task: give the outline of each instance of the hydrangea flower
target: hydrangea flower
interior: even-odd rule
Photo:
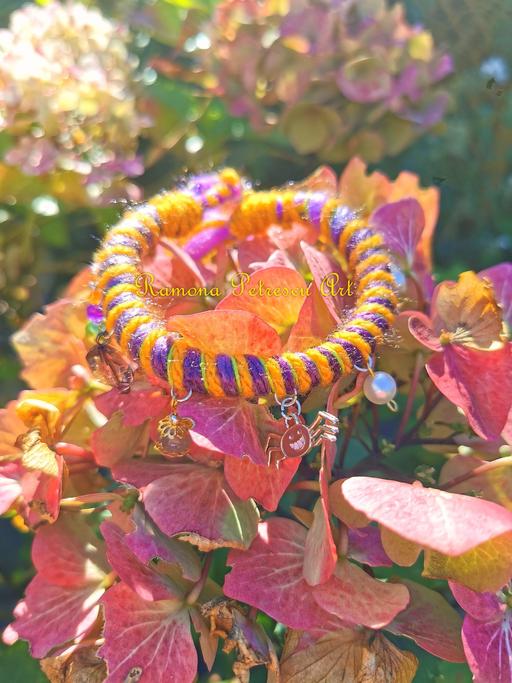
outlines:
[[[92,193],[98,197],[117,175],[132,176],[142,173],[142,165],[136,154],[138,138],[146,122],[139,110],[134,85],[134,72],[136,63],[127,48],[129,36],[126,28],[104,17],[99,11],[75,2],[65,3],[52,2],[44,7],[28,5],[11,14],[9,28],[0,31],[0,131],[6,131],[12,139],[12,144],[5,155],[5,162],[21,169],[26,175],[39,175],[60,171],[70,171],[83,176],[86,182],[97,186]]]
[[[435,49],[432,35],[421,27],[408,25],[401,5],[387,6],[384,0],[370,3],[324,1],[311,3],[301,0],[292,2],[226,0],[220,4],[207,31],[213,49],[201,51],[200,59],[216,78],[216,91],[228,104],[233,115],[248,116],[252,125],[261,129],[279,124],[287,137],[300,154],[317,153],[327,161],[342,161],[358,153],[370,161],[376,161],[384,155],[398,153],[417,136],[440,121],[448,105],[448,96],[434,86],[452,71],[451,57]]]

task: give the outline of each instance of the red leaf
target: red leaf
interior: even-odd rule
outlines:
[[[145,428],[144,424],[134,427],[130,427],[125,424],[122,412],[118,411],[113,414],[106,424],[94,431],[91,437],[91,447],[96,461],[100,466],[111,467],[123,458],[133,456],[140,447]]]
[[[484,351],[453,344],[444,347],[444,354],[435,354],[427,363],[428,374],[438,389],[453,403],[463,410],[473,430],[481,437],[487,439],[498,438],[505,426],[512,403],[512,344],[506,344],[503,348],[491,351]]]
[[[145,421],[153,419],[159,419],[164,416],[169,412],[170,399],[158,389],[138,390],[132,390],[127,393],[122,393],[115,388],[110,391],[100,395],[95,400],[95,404],[99,411],[104,414],[107,418],[111,418],[117,411],[121,411],[123,418],[123,425],[127,427],[134,427],[142,425]]]
[[[188,611],[182,608],[180,602],[168,600],[153,602],[146,602],[124,584],[119,583],[108,590],[102,601],[105,612],[105,643],[98,653],[106,660],[108,667],[108,677],[105,683],[125,683],[129,678],[130,672],[140,672],[139,683],[154,683],[158,681],[169,683],[193,683],[197,672],[197,656],[190,630]]]
[[[408,326],[410,332],[418,342],[427,348],[434,351],[441,351],[443,347],[442,347],[438,338],[434,332],[432,326],[430,319],[423,313],[415,311],[411,313],[405,312],[401,315],[406,315],[409,313]]]
[[[10,463],[2,466],[0,470],[0,514],[4,514],[22,493],[22,488],[18,479],[21,475],[21,473],[18,465],[14,463]]]
[[[291,329],[284,350],[294,352],[303,350],[319,344],[331,333],[336,326],[336,320],[329,311],[326,305],[326,301],[327,297],[322,297],[314,282],[309,291],[309,295],[305,300],[301,308],[296,322]]]
[[[423,210],[419,202],[413,198],[407,198],[383,205],[374,212],[370,219],[371,224],[383,235],[390,250],[404,259],[409,267],[413,265],[417,247],[425,225],[425,218]]]
[[[423,487],[415,483],[415,485],[369,477],[352,477],[341,484],[342,493],[347,502],[356,510],[407,540],[422,546],[450,556],[458,556],[490,540],[512,530],[512,513],[498,505],[484,500]]]
[[[287,519],[274,517],[259,525],[258,535],[247,552],[231,551],[228,557],[228,564],[232,566],[232,570],[226,577],[223,590],[227,596],[247,603],[260,609],[273,618],[292,628],[307,629],[321,626],[331,617],[319,607],[313,597],[314,589],[307,584],[303,577],[304,546],[306,539],[306,529],[296,522]]]
[[[397,635],[402,635],[412,638],[421,647],[432,654],[445,660],[453,662],[464,662],[465,660],[460,633],[462,624],[462,620],[458,614],[440,594],[422,585],[406,579],[400,579],[410,592],[410,602],[407,608],[396,617],[385,629]]]
[[[313,515],[313,522],[307,533],[305,545],[305,550],[303,572],[303,576],[309,585],[314,586],[324,583],[332,576],[337,559],[337,551],[333,539],[330,527],[328,511],[322,499],[323,498],[319,498],[314,506]]]
[[[169,538],[163,534],[144,511],[141,506],[137,505],[132,514],[132,520],[135,525],[135,530],[127,534],[124,539],[125,544],[144,565],[148,564],[155,558],[159,558],[170,564],[179,564],[185,578],[195,582],[199,580],[201,571],[201,566],[197,552],[187,543],[174,539]]]
[[[106,542],[108,559],[111,566],[119,576],[121,580],[140,596],[144,600],[164,600],[183,597],[181,590],[166,577],[157,573],[153,570],[140,562],[125,543],[125,534],[121,529],[111,522],[105,520],[100,527],[101,532]]]
[[[51,649],[87,632],[95,622],[99,611],[98,602],[104,590],[93,584],[71,587],[54,585],[37,575],[27,587],[25,599],[18,604],[14,612],[16,619],[4,632],[4,641],[10,644],[21,638],[29,641],[32,656],[39,658],[44,657]]]
[[[32,547],[32,561],[41,578],[55,585],[70,587],[84,586],[90,583],[99,585],[108,571],[108,567],[105,557],[103,543],[96,538],[89,526],[72,513],[62,515],[54,524],[41,527],[35,535]]]
[[[112,469],[112,476],[118,481],[131,484],[138,488],[146,486],[153,481],[163,477],[171,473],[169,469],[173,464],[161,457],[150,457],[144,458],[133,458],[124,460],[114,465]]]
[[[341,619],[372,628],[381,628],[390,623],[407,605],[409,601],[409,594],[407,588],[399,584],[385,583],[372,578],[360,568],[346,560],[339,562],[332,577],[328,582],[316,587],[314,593],[314,598],[321,607]]]
[[[333,444],[329,445],[322,448],[321,465],[319,476],[320,496],[314,507],[313,514],[313,521],[307,533],[304,554],[303,576],[309,585],[315,586],[326,582],[332,575],[335,569],[337,561],[337,550],[333,537],[329,509],[328,479],[326,462],[327,454]]]
[[[217,398],[193,396],[180,406],[180,416],[192,418],[195,422],[194,431],[207,438],[212,445],[224,453],[236,456],[247,456],[256,464],[267,465],[267,457],[258,436],[257,421],[269,412],[266,407],[252,405],[244,400],[236,398]]]
[[[25,491],[25,502],[29,504],[26,513],[26,521],[31,528],[36,528],[42,523],[53,522],[59,517],[64,461],[62,457],[56,456],[56,462],[58,471],[56,476],[52,476],[42,473],[38,473],[38,484],[29,498]]]
[[[281,462],[278,470],[275,466],[257,465],[246,458],[242,459],[226,456],[224,462],[224,472],[227,481],[235,493],[243,500],[252,498],[262,505],[265,509],[272,512],[276,510],[281,498],[294,476],[300,464],[300,459],[288,458]]]
[[[168,475],[153,481],[143,490],[143,497],[145,508],[160,529],[169,536],[178,535],[203,549],[211,549],[221,547],[247,548],[256,534],[259,516],[255,504],[251,501],[244,502],[237,498],[226,483],[222,471],[196,464],[181,463],[168,465]]]
[[[320,251],[304,242],[301,245],[306,261],[314,280],[315,284],[323,298],[324,302],[336,323],[340,323],[342,317],[348,308],[352,307],[353,303],[353,296],[349,295],[350,290],[347,278],[340,266],[333,258],[326,253]]]

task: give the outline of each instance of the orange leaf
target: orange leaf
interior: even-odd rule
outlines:
[[[234,287],[234,291],[223,299],[217,306],[216,310],[244,310],[252,313],[266,321],[280,334],[284,332],[296,322],[301,308],[307,296],[307,286],[302,276],[294,269],[276,266],[255,271],[252,275],[242,274],[242,280],[240,285]]]
[[[261,318],[245,310],[217,310],[203,312],[190,315],[177,315],[169,318],[167,324],[168,329],[179,332],[193,347],[212,354],[219,353],[234,355],[248,353],[256,355],[273,355],[281,352],[281,341],[275,330]]]
[[[29,320],[12,338],[12,342],[24,365],[21,375],[33,388],[64,387],[68,385],[71,367],[76,364],[85,366],[86,349],[84,341],[86,321],[85,304],[63,299],[46,307],[44,314],[36,313]]]
[[[423,575],[432,578],[453,580],[479,592],[491,591],[495,592],[509,581],[511,574],[512,552],[512,531],[485,542],[461,555],[453,557],[432,551],[425,551],[425,558]]]
[[[354,157],[347,165],[340,179],[339,190],[341,198],[347,205],[354,209],[363,210],[365,215],[369,215],[375,207],[379,206],[387,201],[391,188],[391,183],[385,175],[377,171],[367,175],[366,172],[367,168],[365,163],[358,157]]]
[[[457,282],[443,282],[435,290],[432,303],[434,333],[441,339],[441,343],[456,343],[480,349],[496,348],[501,342],[502,324],[501,312],[495,298],[493,287],[485,280],[479,277],[471,271],[460,274]]]
[[[412,653],[401,651],[382,635],[378,633],[374,638],[371,632],[346,629],[326,634],[314,643],[302,649],[298,649],[288,654],[286,647],[281,664],[281,683],[376,683],[411,683],[418,667],[417,659]],[[300,640],[296,636],[295,643]]]

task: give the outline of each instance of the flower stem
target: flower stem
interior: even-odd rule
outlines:
[[[419,379],[424,362],[423,361],[423,353],[417,352],[413,375],[411,379],[409,391],[405,408],[396,434],[395,441],[397,448],[399,448],[405,428],[411,415],[418,386]]]
[[[209,571],[213,557],[212,553],[209,553],[207,556],[203,565],[200,577],[187,596],[185,600],[186,604],[191,605],[195,603],[198,599],[203,589],[208,577]]]
[[[499,468],[508,466],[512,466],[512,456],[506,456],[490,462],[487,462],[466,473],[452,479],[440,486],[441,489],[448,490],[476,476],[482,475]]]
[[[122,496],[113,492],[109,492],[107,493],[94,493],[62,499],[60,503],[61,507],[79,507],[91,503],[97,503],[112,502],[116,500],[122,500]]]

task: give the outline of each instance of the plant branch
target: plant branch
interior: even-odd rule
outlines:
[[[466,473],[452,479],[440,486],[441,489],[448,490],[472,478],[506,466],[512,466],[512,456],[506,456],[493,461],[487,462]]]
[[[198,599],[203,589],[208,577],[209,571],[213,557],[212,553],[209,553],[206,558],[202,568],[200,577],[187,596],[185,601],[187,605],[191,605],[195,603]]]
[[[415,364],[405,408],[394,440],[398,449],[404,432],[413,408],[418,386],[420,376],[424,363],[423,354],[419,351],[416,356]]]

